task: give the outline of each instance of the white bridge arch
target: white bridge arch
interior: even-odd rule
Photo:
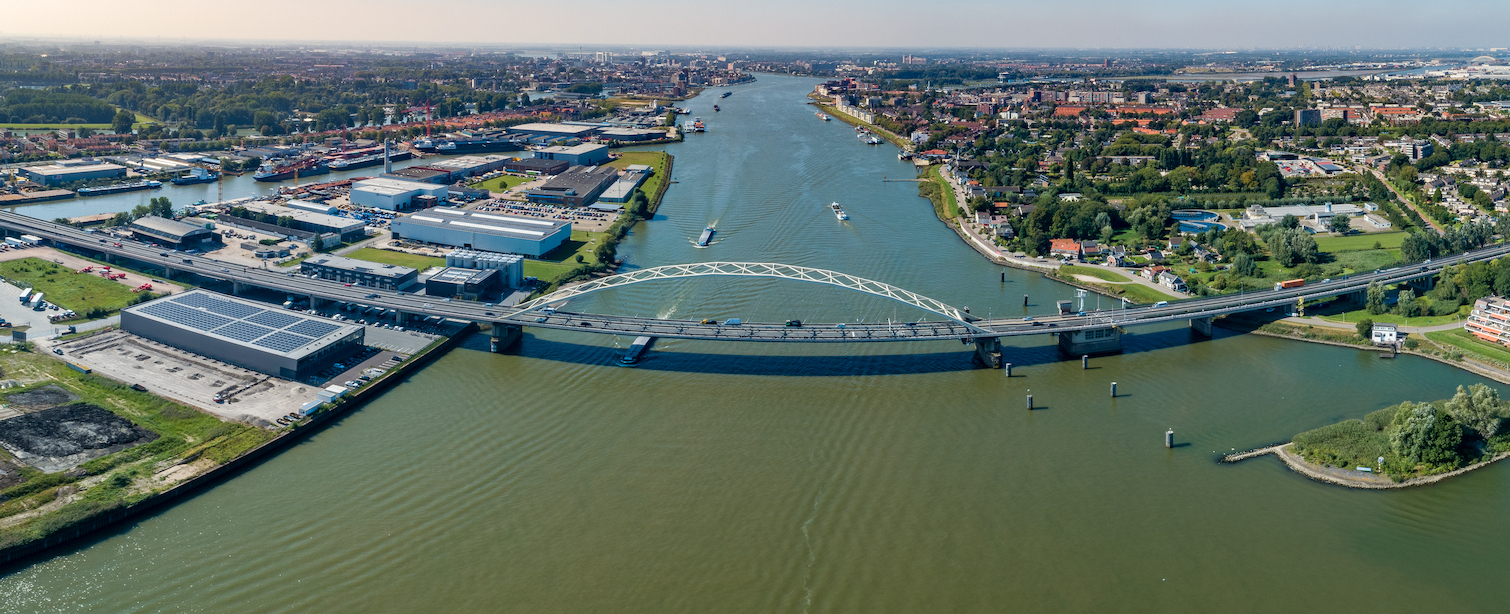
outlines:
[[[606,277],[563,289],[519,305],[516,316],[594,292],[650,281],[710,276],[755,277],[783,279],[831,285],[900,302],[944,317],[977,332],[986,333],[990,332],[971,323],[975,318],[946,303],[884,283],[828,270],[775,263],[719,262],[704,262],[654,267]]]

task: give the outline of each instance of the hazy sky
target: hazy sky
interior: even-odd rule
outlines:
[[[1374,1],[1273,0],[1236,2],[1217,0],[1057,0],[1036,2],[965,0],[665,0],[658,2],[587,0],[259,0],[226,4],[193,0],[10,0],[0,23],[0,41],[13,37],[116,38],[299,40],[551,44],[732,47],[755,46],[1175,48],[1412,47],[1510,47],[1510,0]]]

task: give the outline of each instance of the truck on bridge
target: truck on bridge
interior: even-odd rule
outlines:
[[[1305,283],[1305,279],[1294,279],[1290,280],[1277,282],[1274,287],[1276,291],[1295,288],[1303,286]]]

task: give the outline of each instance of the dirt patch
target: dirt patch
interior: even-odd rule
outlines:
[[[23,480],[19,467],[3,459],[0,459],[0,491],[21,483]]]
[[[56,385],[50,385],[23,392],[5,395],[5,399],[8,403],[25,406],[56,406],[77,401],[78,396]]]
[[[157,439],[157,434],[142,428],[100,407],[86,403],[74,403],[0,421],[0,444],[20,461],[45,472],[52,473],[69,470],[89,460]]]

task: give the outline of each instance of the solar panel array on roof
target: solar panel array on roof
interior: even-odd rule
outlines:
[[[288,332],[304,335],[317,338],[322,337],[339,329],[338,325],[328,323],[315,320],[304,320],[297,324],[286,328]]]
[[[207,332],[231,322],[231,319],[182,306],[171,302],[165,302],[145,306],[141,312],[185,326]]]
[[[201,294],[188,294],[172,299],[172,302],[177,302],[192,307],[203,308],[213,312],[233,318],[240,319],[265,311],[261,308],[249,305],[219,299]]]
[[[255,339],[259,338],[273,331],[273,329],[247,322],[237,321],[212,331],[216,334],[243,342],[250,342]]]
[[[245,318],[246,321],[277,329],[278,328],[283,328],[305,320],[301,317],[276,311],[267,310],[253,316]]]
[[[254,342],[255,345],[272,349],[281,352],[290,352],[315,340],[311,338],[280,331],[265,337]]]

